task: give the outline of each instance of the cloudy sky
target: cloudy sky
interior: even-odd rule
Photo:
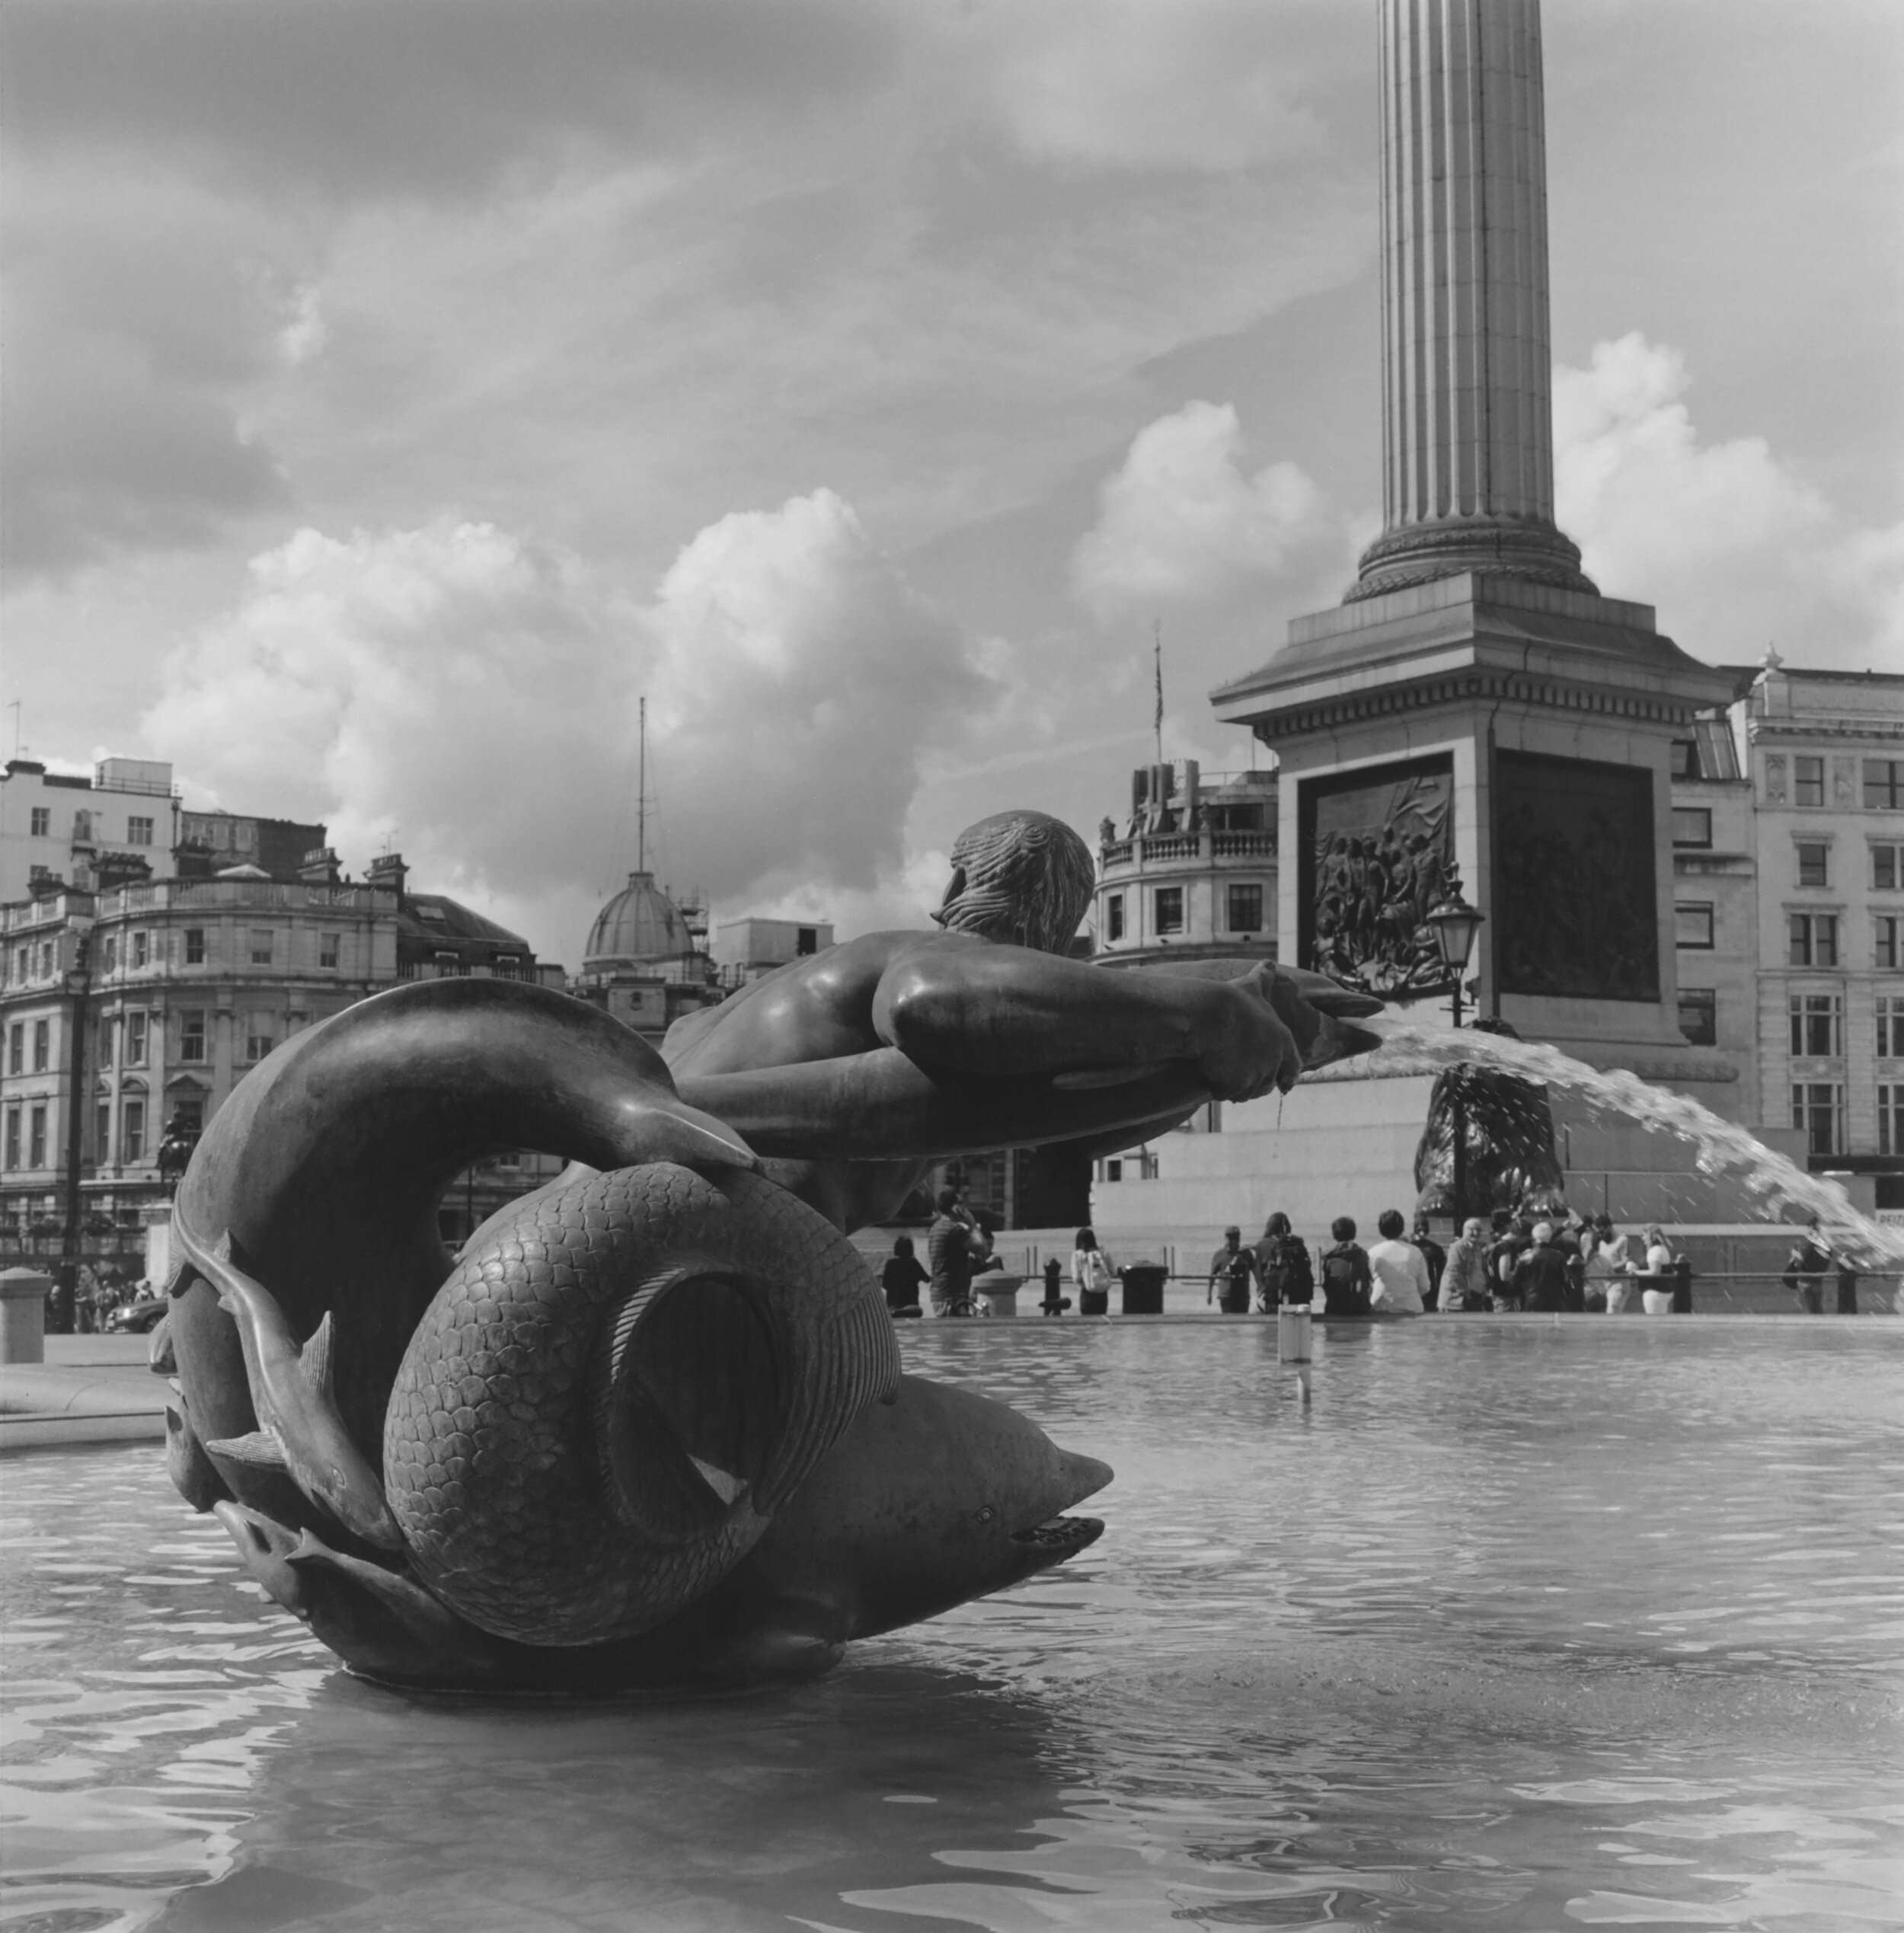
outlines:
[[[1094,826],[1147,751],[1152,625],[1166,645],[1168,753],[1247,765],[1248,741],[1211,724],[1204,694],[1273,652],[1289,617],[1337,601],[1378,511],[1373,0],[7,0],[4,690],[33,754],[80,769],[104,752],[172,759],[192,801],[325,821],[352,869],[394,842],[425,884],[481,904],[572,966],[595,903],[634,862],[634,711],[648,696],[658,869],[728,915],[763,909],[911,925],[960,825],[1020,802]],[[1558,509],[1604,590],[1656,604],[1662,626],[1698,656],[1904,669],[1904,8],[1887,0],[1546,0]]]

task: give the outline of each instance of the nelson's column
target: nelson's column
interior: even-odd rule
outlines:
[[[1684,1039],[1677,1024],[1669,791],[1672,741],[1691,736],[1694,714],[1733,698],[1733,679],[1693,659],[1656,630],[1651,607],[1601,596],[1554,518],[1542,72],[1538,0],[1379,0],[1384,526],[1340,607],[1295,620],[1273,657],[1212,695],[1219,717],[1247,727],[1278,756],[1279,957],[1445,1012],[1448,976],[1419,917],[1454,887],[1486,915],[1470,966],[1481,1009],[1596,1066],[1623,1066],[1735,1114],[1737,1070]],[[1232,1110],[1224,1135],[1171,1148],[1142,1213],[1171,1227],[1234,1219],[1260,1181],[1266,1206],[1356,1214],[1413,1198],[1412,1155],[1426,1111],[1427,1082],[1381,1078],[1380,1057],[1299,1090],[1285,1120],[1306,1133],[1283,1144],[1267,1179],[1248,1110]],[[1101,1229],[1123,1219],[1102,1187],[1094,1206]]]

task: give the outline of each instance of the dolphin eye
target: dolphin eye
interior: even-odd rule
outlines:
[[[988,1504],[981,1507],[976,1513],[976,1520],[981,1523],[988,1523],[994,1519],[998,1513],[993,1506]]]

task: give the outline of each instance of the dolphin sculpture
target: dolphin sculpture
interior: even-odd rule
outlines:
[[[296,1037],[247,1078],[203,1136],[175,1202],[171,1301],[155,1366],[176,1372],[167,1462],[182,1494],[218,1515],[251,1577],[359,1673],[401,1684],[554,1689],[745,1680],[822,1669],[847,1641],[1019,1580],[1085,1548],[1102,1526],[1063,1513],[1109,1478],[1104,1466],[1068,1455],[1004,1405],[900,1376],[894,1332],[868,1268],[836,1228],[760,1174],[756,1152],[719,1118],[683,1101],[660,1056],[599,1010],[546,989],[474,980],[423,982],[372,998]],[[526,1145],[569,1158],[560,1181],[500,1210],[452,1258],[436,1235],[436,1206],[448,1181],[484,1153]]]

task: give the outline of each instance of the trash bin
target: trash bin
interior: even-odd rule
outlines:
[[[1121,1312],[1126,1315],[1160,1315],[1163,1312],[1164,1289],[1168,1271],[1162,1264],[1139,1263],[1126,1265],[1120,1271],[1122,1283]]]

